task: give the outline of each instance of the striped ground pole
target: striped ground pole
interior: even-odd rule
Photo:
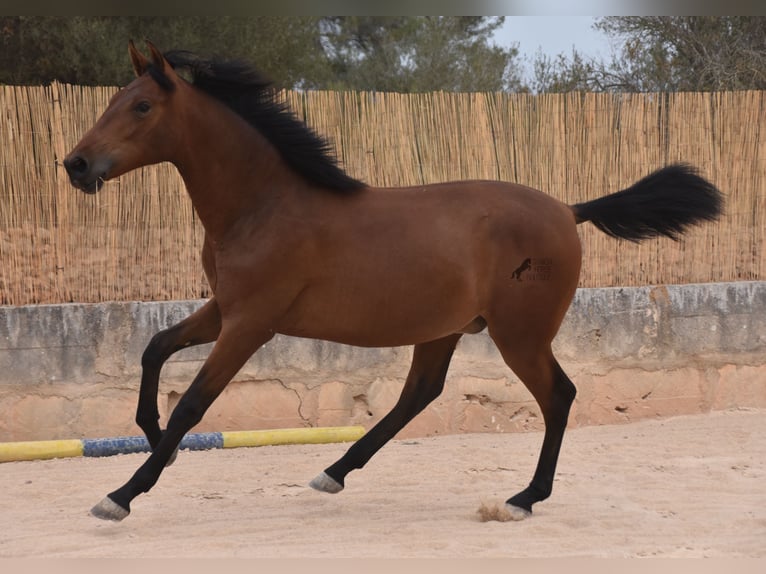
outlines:
[[[212,449],[294,444],[316,444],[357,441],[365,433],[364,428],[360,426],[349,426],[345,427],[327,427],[199,433],[186,434],[180,445],[181,450],[207,450]],[[84,457],[101,457],[151,451],[147,440],[141,436],[107,438],[10,442],[0,443],[0,463],[5,462],[86,456]]]

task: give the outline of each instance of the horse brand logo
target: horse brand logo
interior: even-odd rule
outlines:
[[[521,274],[530,269],[532,265],[532,261],[531,258],[526,258],[523,262],[512,274],[512,278],[518,281],[522,281]]]
[[[511,278],[517,281],[533,281],[550,280],[552,268],[552,258],[526,258],[517,269],[513,271]]]

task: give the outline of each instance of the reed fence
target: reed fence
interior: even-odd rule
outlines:
[[[681,243],[660,239],[637,245],[609,238],[586,224],[579,229],[585,255],[580,286],[620,286],[766,279],[766,201],[762,192],[766,168],[760,132],[766,132],[764,92],[649,94],[585,94],[428,93],[290,92],[284,94],[295,112],[319,132],[330,137],[345,168],[352,175],[377,186],[395,186],[474,178],[514,181],[540,189],[570,204],[622,189],[661,165],[682,160],[695,165],[726,194],[726,214],[719,222],[694,229]],[[177,173],[167,164],[143,168],[106,184],[99,194],[89,197],[71,188],[60,161],[102,112],[116,88],[83,87],[56,83],[45,87],[0,86],[0,304],[15,305],[43,303],[189,299],[210,295],[199,261],[203,232]]]

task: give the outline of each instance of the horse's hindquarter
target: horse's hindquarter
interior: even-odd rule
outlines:
[[[580,250],[571,211],[558,201],[531,189],[494,182],[466,182],[399,189],[371,189],[351,198],[339,198],[311,205],[310,246],[301,256],[305,271],[299,293],[274,329],[284,334],[332,340],[349,344],[369,346],[392,346],[419,343],[460,331],[476,318],[497,311],[515,299],[514,307],[535,304],[535,297],[561,299],[560,291],[573,293],[579,271]],[[520,270],[529,259],[529,268]]]

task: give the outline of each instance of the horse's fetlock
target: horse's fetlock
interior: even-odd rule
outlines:
[[[152,430],[156,427],[159,428],[158,422],[159,420],[159,413],[153,414],[148,415],[143,413],[138,413],[135,418],[135,421],[138,427],[142,429],[146,433]]]

